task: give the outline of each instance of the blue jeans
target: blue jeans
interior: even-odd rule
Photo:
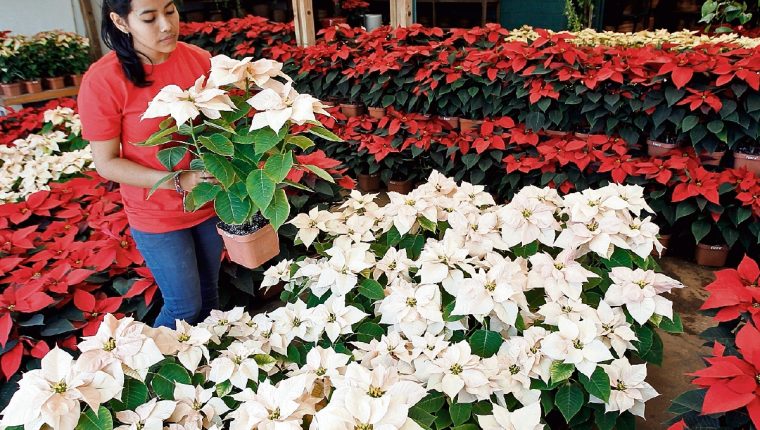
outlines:
[[[177,318],[193,324],[204,320],[219,305],[218,284],[223,241],[216,230],[217,216],[198,225],[185,229],[163,233],[145,233],[132,228],[131,232],[137,247],[154,277],[161,293],[164,303],[153,327],[165,326],[174,329]]]

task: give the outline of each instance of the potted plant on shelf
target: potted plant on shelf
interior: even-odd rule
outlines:
[[[760,146],[757,142],[750,139],[743,139],[738,143],[733,155],[734,155],[734,168],[746,168],[757,176],[760,176]]]
[[[88,39],[77,35],[68,47],[67,62],[68,64],[67,69],[70,74],[68,76],[70,84],[77,87],[80,86],[83,75],[87,70],[91,62]]]
[[[694,256],[696,263],[700,265],[714,267],[721,267],[725,265],[727,257],[731,247],[738,237],[738,230],[731,226],[729,222],[722,220],[716,222],[707,214],[703,213],[699,217],[691,226],[692,233],[697,244]]]
[[[44,76],[43,82],[47,89],[53,90],[65,88],[65,73],[63,61],[65,49],[56,32],[41,32],[34,36],[35,43],[39,45],[41,74]]]
[[[40,54],[39,45],[36,43],[27,43],[22,46],[17,54],[19,63],[20,75],[23,76],[23,83],[25,91],[30,94],[42,92],[42,85],[40,68],[38,63]]]
[[[22,36],[6,36],[0,42],[0,87],[3,93],[7,97],[12,97],[17,96],[23,93],[23,87],[21,82],[22,74],[20,66],[21,66],[19,51],[29,42]]]
[[[221,221],[217,226],[232,260],[253,269],[279,254],[279,243],[276,232],[289,216],[290,206],[286,192],[289,187],[304,190],[311,190],[298,182],[308,171],[326,181],[335,182],[331,174],[316,165],[300,161],[314,158],[303,156],[304,152],[314,146],[314,142],[304,134],[309,133],[331,141],[341,140],[323,127],[314,114],[329,115],[320,101],[307,94],[299,94],[291,88],[292,80],[281,72],[282,63],[264,59],[253,62],[248,58],[238,61],[221,55],[211,59],[212,68],[209,78],[199,77],[194,86],[184,91],[176,86],[165,87],[151,102],[143,117],[150,118],[170,117],[161,123],[160,129],[141,145],[147,146],[166,145],[158,153],[159,160],[170,172],[153,187],[151,194],[160,184],[177,179],[180,172],[173,171],[178,162],[189,153],[192,158],[191,169],[208,171],[219,183],[201,183],[184,196],[186,210],[196,210],[211,201]],[[251,98],[252,88],[262,89]],[[175,139],[175,134],[184,135],[187,139]]]

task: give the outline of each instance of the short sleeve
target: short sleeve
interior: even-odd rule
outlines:
[[[112,139],[121,135],[121,129],[123,105],[118,96],[121,92],[115,83],[109,81],[101,69],[91,69],[85,76],[81,85],[77,98],[78,109],[82,126],[82,138],[91,141],[99,141]]]

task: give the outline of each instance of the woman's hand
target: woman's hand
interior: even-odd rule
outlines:
[[[219,181],[212,175],[208,172],[203,170],[188,170],[180,172],[179,176],[180,186],[187,192],[192,191],[198,184],[203,183],[219,184]]]

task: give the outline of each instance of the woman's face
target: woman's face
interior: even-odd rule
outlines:
[[[111,17],[119,28],[127,31],[131,34],[134,46],[137,51],[147,56],[154,64],[158,64],[166,60],[177,45],[179,28],[179,14],[173,0],[131,0],[131,11],[125,20],[113,12]]]

